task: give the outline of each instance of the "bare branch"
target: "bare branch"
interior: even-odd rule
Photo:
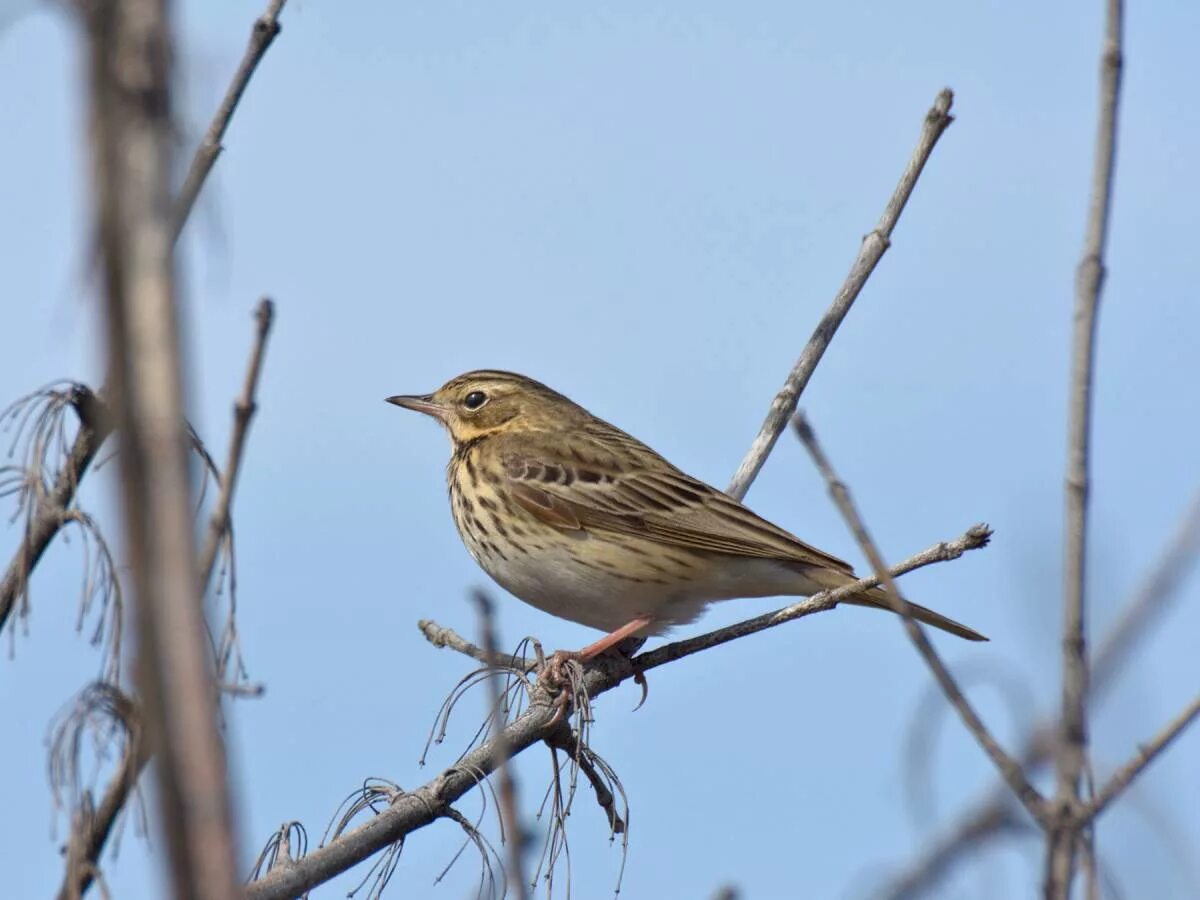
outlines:
[[[271,0],[269,7],[253,24],[250,39],[242,60],[192,160],[185,180],[175,204],[172,223],[174,238],[179,238],[209,173],[223,150],[223,138],[251,78],[281,28],[278,19],[286,0]]]
[[[1056,825],[1047,831],[1046,900],[1067,900],[1070,895],[1079,831],[1082,777],[1087,764],[1088,726],[1087,719],[1088,667],[1086,641],[1086,607],[1087,517],[1090,482],[1090,446],[1096,324],[1105,269],[1104,260],[1114,175],[1118,101],[1122,64],[1122,0],[1106,0],[1105,38],[1100,67],[1100,106],[1088,216],[1082,257],[1076,273],[1074,324],[1065,493],[1063,681],[1062,710],[1057,755]]]
[[[1140,747],[1136,756],[1113,774],[1087,809],[1085,815],[1089,820],[1101,814],[1108,805],[1119,796],[1138,775],[1176,738],[1200,715],[1200,696],[1198,694],[1182,712],[1148,743]]]
[[[765,421],[725,492],[739,500],[744,497],[796,408],[801,395],[838,328],[890,244],[892,233],[938,140],[954,119],[949,115],[954,96],[949,89],[943,89],[926,115],[920,138],[895,190],[875,228],[864,237],[857,256],[843,285],[817,326],[781,389],[772,402]]]
[[[887,592],[893,609],[901,616],[907,632],[917,650],[927,663],[950,703],[959,714],[964,724],[993,762],[1006,782],[1036,821],[1044,818],[1044,801],[1040,794],[1028,781],[1019,763],[1004,750],[990,733],[961,690],[920,626],[912,617],[912,608],[902,596],[880,552],[868,533],[851,499],[847,488],[838,478],[806,420],[798,413],[793,420],[797,432],[827,483],[831,495]]]

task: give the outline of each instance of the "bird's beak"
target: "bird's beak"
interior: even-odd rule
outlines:
[[[389,403],[429,415],[444,423],[446,419],[446,410],[433,399],[432,395],[397,395],[385,399]]]

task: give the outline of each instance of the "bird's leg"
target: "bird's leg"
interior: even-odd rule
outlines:
[[[653,618],[643,615],[634,619],[607,635],[578,651],[556,651],[546,663],[542,673],[549,683],[555,685],[565,685],[562,668],[568,660],[585,662],[615,648],[619,651],[632,645],[631,655],[640,645],[643,639],[632,637],[635,633],[653,623]],[[642,697],[637,709],[645,702],[648,690],[647,682],[643,673],[637,672],[634,678],[635,682],[642,688]]]
[[[626,639],[631,637],[638,631],[653,623],[653,618],[644,615],[636,618],[602,638],[582,649],[574,657],[581,660],[590,660],[616,646]]]

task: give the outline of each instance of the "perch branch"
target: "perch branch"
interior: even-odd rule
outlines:
[[[248,900],[287,900],[330,879],[418,829],[436,820],[447,806],[477,785],[480,776],[494,771],[501,758],[501,746],[494,737],[468,753],[458,764],[422,787],[398,798],[394,804],[374,819],[299,860],[287,864],[247,887]],[[873,576],[759,617],[688,640],[678,641],[628,660],[604,657],[589,661],[583,670],[583,686],[588,697],[594,698],[641,672],[794,619],[833,608],[846,597],[879,584]],[[555,741],[554,728],[559,724],[546,696],[536,696],[529,709],[502,731],[509,754],[515,756],[538,741]],[[979,524],[954,541],[940,543],[892,568],[895,576],[926,565],[956,559],[969,550],[985,546],[991,531]],[[448,629],[423,621],[421,631],[435,645],[457,650],[474,659],[486,659],[486,653]]]

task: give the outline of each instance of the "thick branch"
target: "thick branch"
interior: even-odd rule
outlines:
[[[1100,105],[1088,216],[1083,252],[1076,276],[1065,498],[1063,661],[1062,709],[1057,757],[1057,806],[1061,823],[1047,832],[1046,900],[1068,900],[1075,866],[1082,776],[1086,765],[1088,737],[1087,713],[1086,584],[1088,495],[1090,486],[1090,445],[1096,328],[1101,290],[1105,274],[1104,255],[1109,222],[1115,159],[1118,102],[1122,61],[1122,0],[1106,0],[1106,30],[1100,68]]]
[[[875,228],[864,237],[857,256],[844,283],[815,329],[782,387],[772,402],[762,426],[727,489],[727,493],[740,500],[744,497],[796,408],[801,395],[838,328],[887,249],[896,224],[936,143],[954,118],[949,114],[954,94],[948,89],[943,89],[926,115],[920,138],[895,190]]]
[[[170,853],[174,895],[183,898],[233,898],[238,882],[223,744],[217,726],[197,579],[174,275],[173,242],[169,212],[173,138],[171,87],[172,36],[166,0],[124,0],[118,3],[84,5],[90,66],[90,114],[96,223],[104,277],[108,352],[117,425],[122,437],[121,468],[124,530],[130,555],[137,615],[139,684],[147,738],[162,754],[158,771],[160,820]]]

